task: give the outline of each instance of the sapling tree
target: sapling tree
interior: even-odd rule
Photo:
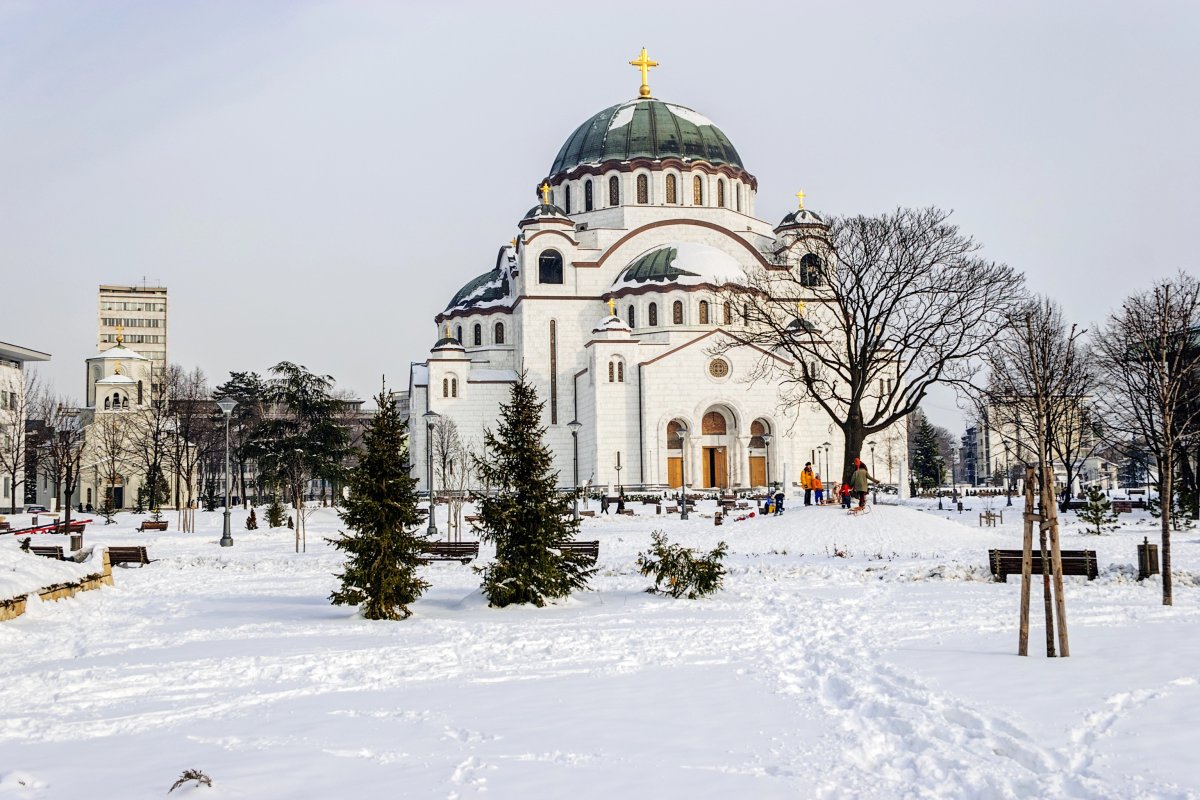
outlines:
[[[1088,532],[1099,535],[1109,531],[1115,531],[1118,527],[1118,516],[1112,511],[1111,503],[1102,489],[1097,485],[1087,486],[1086,493],[1087,502],[1084,508],[1077,513],[1078,519],[1086,525]]]

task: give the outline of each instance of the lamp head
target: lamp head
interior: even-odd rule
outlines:
[[[225,415],[229,415],[236,406],[237,402],[230,398],[222,398],[216,402],[220,409]]]
[[[582,427],[582,423],[576,419],[572,419],[567,425],[567,426],[573,433],[577,433]]]

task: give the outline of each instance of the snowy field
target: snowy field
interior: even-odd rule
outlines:
[[[652,516],[585,520],[581,537],[600,539],[600,571],[590,590],[557,607],[488,609],[471,568],[445,562],[424,569],[433,586],[407,622],[369,622],[327,602],[340,556],[321,540],[339,527],[332,510],[313,512],[307,553],[296,555],[288,529],[244,531],[244,512],[235,513],[234,548],[218,548],[220,514],[198,514],[199,534],[134,532],[141,516],[88,527],[85,544],[147,544],[156,562],[142,569],[114,569],[116,585],[52,604],[32,600],[26,616],[0,625],[0,798],[161,798],[184,769],[199,768],[214,786],[176,790],[172,795],[217,798],[547,798],[1048,797],[1153,798],[1200,797],[1200,766],[1195,753],[1200,723],[1200,532],[1176,534],[1176,607],[1160,606],[1160,581],[1135,582],[1135,544],[1153,529],[1149,519],[1098,539],[1067,529],[1063,547],[1097,549],[1102,572],[1098,580],[1066,579],[1072,658],[1046,660],[1037,589],[1030,658],[1016,657],[1019,579],[990,583],[985,550],[1021,543],[1015,514],[996,530],[975,526],[982,501],[973,499],[966,514],[884,505],[860,520],[837,509],[792,507],[784,516],[715,526],[699,513],[687,521]],[[726,589],[713,599],[689,602],[649,595],[633,564],[657,527],[690,546],[731,545]]]

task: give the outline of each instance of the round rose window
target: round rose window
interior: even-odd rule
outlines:
[[[710,361],[708,368],[710,375],[714,378],[724,378],[728,376],[730,369],[729,363],[725,359],[718,358]]]

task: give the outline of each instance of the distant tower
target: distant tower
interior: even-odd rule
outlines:
[[[101,353],[115,345],[123,327],[124,342],[150,361],[153,371],[153,383],[157,386],[162,381],[168,361],[167,333],[168,329],[167,287],[142,285],[136,286],[100,285],[98,296],[98,349]]]

